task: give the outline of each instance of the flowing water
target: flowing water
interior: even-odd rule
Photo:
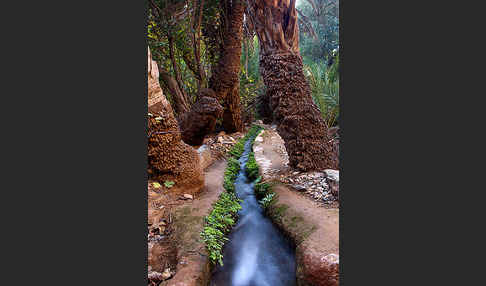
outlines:
[[[215,286],[290,286],[296,285],[295,252],[292,245],[264,214],[254,194],[253,188],[254,183],[248,181],[244,171],[251,148],[252,138],[245,143],[245,151],[239,160],[241,168],[235,183],[235,191],[238,197],[243,200],[241,204],[242,208],[239,212],[239,220],[229,235],[229,239],[224,246],[223,257],[224,266],[215,267],[210,285]]]

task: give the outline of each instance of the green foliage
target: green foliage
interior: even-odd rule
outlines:
[[[243,40],[242,47],[241,63],[240,64],[240,97],[242,108],[244,111],[244,116],[249,116],[249,120],[258,118],[259,116],[256,110],[255,100],[258,95],[264,92],[264,86],[262,78],[259,71],[259,53],[260,51],[258,39],[255,35],[253,38],[247,38]]]
[[[222,257],[223,259],[222,250],[224,244],[228,239],[225,235],[229,232],[236,221],[237,213],[241,208],[240,201],[234,193],[223,192],[213,206],[213,210],[211,212],[205,219],[206,223],[201,235],[202,238],[206,245],[209,255],[210,261],[214,264],[218,263],[223,266]]]
[[[256,183],[254,186],[254,191],[257,198],[263,198],[268,192],[271,186],[269,183]]]
[[[217,0],[209,0],[202,3],[197,1],[169,0],[154,0],[148,8],[147,27],[147,41],[152,53],[153,60],[155,60],[160,68],[166,70],[171,77],[178,82],[178,86],[189,96],[193,103],[196,99],[196,95],[198,90],[198,86],[207,87],[208,83],[209,68],[212,63],[212,58],[208,51],[209,48],[207,39],[204,35],[204,28],[210,23],[210,27],[217,27],[219,19],[219,4]],[[173,103],[172,95],[166,81],[161,76],[160,83],[162,88],[169,101]],[[203,14],[201,20],[201,24],[197,25],[194,20],[199,19],[199,9],[201,4],[203,4]],[[198,63],[203,69],[202,79],[199,74]],[[178,69],[179,78],[178,79],[174,66]],[[217,45],[221,39],[214,39]],[[196,47],[193,43],[199,43]],[[172,60],[173,55],[174,63]]]
[[[253,141],[261,130],[264,129],[261,126],[257,125],[253,125],[250,129],[247,134],[244,138],[249,139],[251,138],[253,145]]]
[[[254,125],[249,131],[232,149],[229,153],[231,155],[228,160],[227,167],[224,174],[224,179],[223,186],[226,191],[221,194],[219,198],[215,203],[211,212],[205,219],[206,223],[201,234],[203,240],[209,253],[209,259],[214,264],[218,263],[223,266],[223,260],[222,250],[225,243],[228,240],[226,236],[236,222],[237,218],[237,213],[241,208],[240,201],[234,192],[234,182],[237,177],[240,170],[240,164],[238,160],[243,152],[244,144],[247,140],[254,140],[257,134],[262,128],[259,126]]]
[[[339,76],[338,72],[339,66],[338,56],[336,60],[330,68],[327,68],[325,61],[319,61],[315,62],[308,58],[304,58],[304,72],[310,85],[313,99],[320,110],[323,118],[328,126],[329,127],[336,125],[339,114]]]
[[[164,183],[165,187],[170,188],[176,183],[172,181],[165,181]]]
[[[327,64],[331,56],[334,49],[339,49],[339,3],[332,0],[316,0],[312,1],[301,1],[297,7],[306,17],[304,20],[310,25],[315,32],[316,36],[315,39],[310,32],[305,27],[308,25],[301,25],[300,34],[300,51],[304,61],[304,72],[310,85],[313,99],[320,110],[323,118],[329,127],[336,125],[339,114],[339,56],[334,58],[334,63],[328,69]]]
[[[230,192],[234,192],[234,182],[237,176],[240,169],[240,165],[238,160],[233,157],[229,157],[228,164],[224,174],[224,179],[223,186],[226,191]]]
[[[259,202],[264,210],[268,208],[270,205],[276,201],[275,198],[276,194],[272,192],[271,193],[267,193],[263,199],[259,201]]]
[[[229,152],[230,155],[237,159],[239,159],[244,151],[244,146],[246,142],[250,139],[253,141],[254,140],[256,136],[262,128],[263,127],[261,127],[257,125],[253,125],[245,136],[238,141],[232,148]]]
[[[244,141],[240,140],[235,144],[229,152],[230,155],[236,158],[242,157],[241,156],[244,151]],[[245,139],[244,137],[243,139]]]
[[[314,38],[305,27],[307,25],[300,25],[299,34],[300,39],[299,43],[301,55],[305,57],[309,57],[312,61],[317,61],[324,60],[330,55],[332,50],[339,47],[339,4],[333,6],[332,2],[338,2],[333,0],[313,0],[314,7],[309,3],[312,1],[300,1],[297,7],[305,16],[315,32],[316,37]]]
[[[262,177],[260,176],[258,177],[257,178],[254,182],[255,185],[260,183],[262,179]]]
[[[245,172],[249,180],[252,181],[258,177],[259,173],[259,167],[255,159],[254,154],[255,153],[251,152],[250,151],[249,158],[246,165]]]

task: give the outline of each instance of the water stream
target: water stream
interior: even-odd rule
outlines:
[[[223,251],[223,266],[218,265],[214,270],[210,286],[296,286],[295,251],[291,244],[269,219],[265,215],[254,194],[253,188],[254,183],[248,181],[244,171],[251,148],[252,138],[246,142],[244,152],[239,160],[241,168],[235,183],[235,191],[238,197],[243,200],[242,208],[239,212],[239,220],[229,235]]]

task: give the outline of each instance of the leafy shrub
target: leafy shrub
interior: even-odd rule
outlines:
[[[228,161],[228,164],[224,174],[224,179],[223,186],[226,191],[230,192],[234,192],[234,182],[237,177],[238,173],[240,169],[240,165],[238,160],[232,157],[230,157]]]
[[[304,58],[304,71],[311,88],[312,97],[314,101],[319,108],[322,116],[326,124],[330,127],[335,125],[339,116],[339,56],[329,69],[324,61],[319,61],[317,62]]]
[[[258,177],[259,173],[259,167],[255,159],[254,154],[252,151],[249,155],[249,158],[246,165],[245,172],[249,180],[251,181],[255,180]]]
[[[266,183],[258,183],[254,185],[254,191],[257,198],[261,198],[265,196],[266,195],[270,188],[270,184]]]
[[[260,183],[262,179],[262,177],[260,176],[254,181],[255,185]]]
[[[223,259],[222,250],[224,243],[229,239],[224,236],[231,230],[231,227],[236,223],[237,213],[241,208],[240,201],[234,193],[223,192],[213,206],[213,210],[206,218],[206,224],[201,234],[201,236],[206,245],[209,255],[210,261],[214,264],[219,263],[223,265],[222,257]]]
[[[253,140],[262,128],[258,126],[254,125],[249,131],[246,136],[238,141],[229,152],[230,156],[228,162],[224,175],[224,179],[223,186],[226,191],[221,194],[218,200],[214,203],[212,212],[205,218],[206,223],[201,234],[203,240],[209,253],[209,259],[214,264],[218,263],[223,266],[223,260],[222,250],[225,243],[228,239],[226,235],[231,229],[236,222],[237,218],[237,213],[241,208],[240,201],[235,194],[234,182],[237,177],[240,170],[240,164],[238,160],[244,151],[244,145],[247,140]]]
[[[263,209],[265,209],[269,207],[274,201],[274,198],[276,194],[272,192],[265,195],[265,197],[261,200],[259,202],[261,205]]]
[[[242,157],[241,156],[244,151],[244,141],[243,143],[241,139],[240,141],[235,144],[229,152],[231,156],[232,156],[236,158]]]

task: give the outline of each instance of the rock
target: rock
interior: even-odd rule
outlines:
[[[300,185],[294,185],[293,187],[298,191],[304,192],[305,190],[306,192],[306,188],[304,186]]]
[[[149,281],[158,282],[166,280],[172,277],[172,273],[170,272],[170,268],[168,268],[162,273],[158,272],[149,270],[148,275],[148,277]]]
[[[327,176],[327,183],[329,186],[330,191],[332,195],[338,198],[339,196],[339,171],[337,170],[330,169],[326,169],[325,172]]]
[[[162,273],[161,273],[154,271],[149,271],[148,274],[148,280],[151,281],[158,282],[164,280],[163,278]]]
[[[209,146],[205,144],[201,146],[197,149],[197,150],[200,156],[201,166],[203,170],[209,166],[214,160],[214,159],[211,153],[211,150],[214,146],[211,145]]]
[[[339,183],[335,181],[331,181],[329,182],[330,190],[331,194],[334,196],[339,197]]]
[[[193,196],[189,194],[185,194],[182,196],[186,199],[191,199],[192,201],[193,197]]]
[[[165,280],[170,279],[168,278],[172,277],[172,273],[170,272],[170,268],[166,268],[162,274],[162,279]]]
[[[339,170],[329,169],[324,170],[325,174],[326,172],[327,178],[331,178],[331,179],[339,182]]]
[[[316,255],[318,254],[311,251],[306,252],[298,259],[302,262],[299,264],[303,266],[301,272],[299,273],[303,280],[310,285],[321,286],[335,286],[339,285],[339,255],[332,253],[322,256]]]

